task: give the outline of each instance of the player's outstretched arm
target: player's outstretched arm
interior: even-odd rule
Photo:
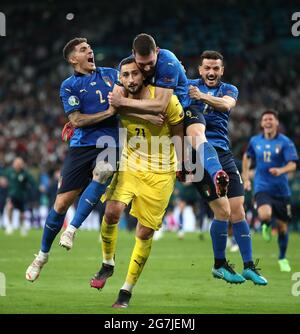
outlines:
[[[88,126],[96,124],[112,116],[116,113],[116,109],[111,106],[106,110],[106,111],[93,114],[83,114],[79,112],[81,111],[76,111],[70,114],[69,115],[68,117],[72,124],[75,128],[79,128]]]
[[[126,108],[132,111],[139,113],[149,113],[153,114],[164,113],[166,110],[170,100],[173,93],[173,89],[164,88],[156,87],[155,94],[155,99],[130,99],[120,94],[115,90],[109,93],[108,98],[110,105],[116,108]]]
[[[235,99],[231,97],[226,95],[222,97],[217,97],[207,94],[203,93],[196,87],[191,85],[190,87],[189,85],[189,94],[192,99],[200,100],[201,101],[211,106],[215,109],[222,112],[227,112],[234,108],[236,104],[236,100]]]

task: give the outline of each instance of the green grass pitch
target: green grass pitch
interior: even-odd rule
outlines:
[[[85,313],[108,314],[174,314],[265,313],[300,313],[300,297],[293,296],[292,287],[296,282],[292,280],[292,274],[300,271],[300,234],[291,234],[288,255],[292,269],[292,273],[280,273],[277,261],[277,244],[276,237],[267,245],[258,233],[253,235],[254,258],[260,258],[260,265],[263,275],[270,281],[267,287],[256,286],[248,281],[241,285],[230,285],[222,280],[214,279],[211,274],[212,260],[212,249],[209,234],[201,241],[196,233],[185,234],[185,240],[178,240],[176,233],[165,233],[163,239],[153,242],[152,252],[133,294],[129,308],[116,310],[111,307],[125,278],[130,256],[134,241],[134,234],[120,230],[118,241],[115,272],[101,292],[89,287],[89,278],[99,269],[101,258],[97,232],[80,231],[76,237],[74,248],[68,252],[58,246],[58,238],[55,240],[49,262],[44,268],[38,280],[34,283],[26,282],[25,273],[27,267],[33,259],[33,254],[38,251],[42,231],[31,231],[27,238],[20,237],[18,232],[11,236],[5,236],[3,230],[0,230],[0,272],[4,273],[6,278],[6,296],[0,296],[0,313]],[[236,265],[235,269],[240,273],[242,269],[242,263],[239,253],[228,253],[227,257]]]

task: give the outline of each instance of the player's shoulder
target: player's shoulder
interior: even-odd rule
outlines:
[[[259,134],[253,135],[250,139],[250,141],[248,142],[253,143],[262,141],[264,137],[263,136],[261,133]]]
[[[74,74],[70,76],[64,80],[61,84],[61,89],[66,88],[71,88],[75,85],[76,81],[76,77]]]
[[[278,133],[277,138],[277,140],[281,141],[285,143],[289,143],[293,142],[290,138],[282,133]]]
[[[102,75],[111,75],[113,76],[118,75],[118,70],[114,68],[108,67],[97,67],[97,69],[101,74]]]
[[[177,68],[180,63],[178,59],[174,53],[166,49],[160,49],[159,53],[158,62],[161,66],[171,66]]]
[[[220,84],[223,91],[224,95],[231,95],[233,93],[238,92],[238,88],[234,85],[226,82],[221,81]]]
[[[188,79],[188,85],[198,86],[199,87],[203,82],[204,81],[200,78],[196,79]]]

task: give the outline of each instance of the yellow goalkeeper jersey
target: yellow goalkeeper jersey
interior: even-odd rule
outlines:
[[[183,109],[176,95],[172,95],[166,111],[166,120],[162,126],[157,126],[145,120],[133,116],[121,115],[121,122],[125,132],[125,141],[120,164],[120,170],[124,170],[161,173],[167,173],[176,171],[176,164],[177,162],[174,145],[171,139],[172,135],[170,127],[179,123],[182,121],[184,116]],[[155,87],[149,84],[146,89],[149,89],[151,99],[155,98]]]

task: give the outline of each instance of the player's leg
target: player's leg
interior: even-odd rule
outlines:
[[[113,172],[113,167],[108,163],[104,161],[99,161],[93,171],[93,180],[87,187],[80,197],[76,211],[75,215],[65,231],[61,236],[59,244],[63,247],[69,250],[73,247],[73,243],[76,231],[82,224],[95,207],[99,201],[101,196],[104,192],[110,181],[110,177],[112,176]]]
[[[151,228],[144,226],[138,222],[136,229],[135,245],[132,253],[130,261],[126,279],[119,293],[118,297],[116,301],[111,307],[118,308],[127,308],[132,294],[132,291],[140,276],[151,251],[152,242],[153,238],[154,230]]]
[[[289,237],[288,232],[288,222],[290,222],[292,217],[290,199],[289,197],[282,197],[278,198],[273,198],[273,209],[275,217],[277,217],[276,224],[277,222],[278,235],[279,257],[278,261],[281,272],[290,272],[291,268],[288,261],[286,257],[286,253],[288,245],[288,241]]]
[[[86,148],[70,148],[63,165],[61,176],[58,186],[58,191],[53,208],[49,212],[45,222],[40,251],[36,258],[28,268],[26,272],[26,279],[33,282],[37,279],[43,266],[48,260],[49,251],[56,236],[62,228],[65,218],[66,213],[68,209],[88,183],[89,181],[89,172],[88,167],[90,163],[85,157],[87,150]]]
[[[217,194],[219,196],[224,196],[226,195],[229,182],[229,179],[227,175],[223,170],[221,165],[219,161],[218,155],[215,149],[207,140],[205,134],[206,123],[203,115],[199,113],[195,113],[188,109],[185,113],[185,121],[186,135],[191,138],[191,144],[195,151],[196,150],[198,156],[203,167],[209,174],[215,185]]]
[[[107,279],[113,274],[115,263],[114,258],[115,254],[118,231],[118,223],[123,212],[126,206],[126,204],[122,202],[113,200],[106,201],[106,207],[101,226],[101,231],[100,231],[102,242],[101,244],[102,248],[102,261],[100,269],[93,277],[90,282],[90,286],[94,288],[101,289],[103,288],[105,284]]]
[[[40,250],[34,261],[30,265],[27,269],[26,274],[26,279],[32,282],[36,280],[39,276],[40,272],[43,267],[48,261],[50,249],[54,240],[56,236],[60,231],[63,225],[66,213],[68,209],[74,202],[77,197],[81,191],[81,189],[75,190],[64,193],[58,194],[55,201],[54,206],[50,211],[47,217],[45,222]]]
[[[258,217],[261,223],[262,231],[262,236],[265,241],[269,242],[271,241],[272,233],[271,235],[272,230],[272,226],[271,225],[273,212],[271,196],[269,194],[262,192],[260,192],[255,195],[255,199],[257,207]]]
[[[252,243],[250,229],[248,224],[245,218],[244,203],[244,196],[238,196],[236,197],[229,198],[229,201],[231,209],[230,221],[232,222],[234,236],[238,244],[243,261],[244,269],[242,274],[245,279],[253,281],[256,285],[267,285],[267,280],[262,276],[261,276],[256,265],[254,264],[252,256]],[[231,187],[234,181],[230,178],[230,183]]]
[[[290,272],[291,268],[288,260],[286,257],[286,253],[288,245],[288,225],[286,221],[278,220],[275,222],[277,223],[278,235],[279,256],[278,260],[280,271],[285,272]]]
[[[214,218],[211,225],[210,232],[213,247],[214,257],[214,265],[212,271],[213,277],[223,279],[229,283],[233,283],[238,284],[242,283],[246,280],[244,278],[233,270],[233,268],[226,259],[225,253],[228,233],[228,222],[230,215],[230,207],[228,199],[226,197],[222,197],[209,202],[210,207],[214,213]]]
[[[8,235],[10,235],[14,232],[12,219],[14,207],[13,202],[11,198],[8,198],[5,207],[5,209],[7,217],[7,225],[5,231],[5,233]]]

